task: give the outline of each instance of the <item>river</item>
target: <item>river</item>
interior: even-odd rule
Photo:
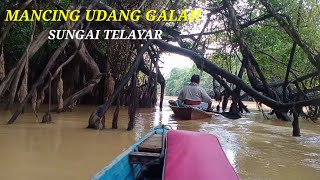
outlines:
[[[298,180],[302,179],[309,180],[320,180],[320,124],[301,119],[301,137],[291,137],[292,131],[291,123],[274,120],[265,120],[260,112],[254,111],[238,120],[229,120],[218,115],[213,118],[195,121],[176,121],[172,116],[172,112],[166,104],[161,113],[158,108],[150,109],[139,109],[136,115],[136,125],[133,131],[126,131],[128,121],[127,108],[121,108],[119,119],[119,129],[115,130],[110,129],[113,109],[107,112],[107,130],[96,130],[86,129],[88,117],[93,110],[94,106],[77,106],[73,112],[67,112],[59,114],[52,113],[54,124],[39,124],[35,115],[28,108],[25,113],[19,117],[16,123],[12,125],[5,124],[12,114],[8,111],[0,111],[0,179],[13,180],[45,179],[49,180],[64,179],[88,179],[106,165],[115,157],[127,148],[136,140],[147,132],[153,127],[161,123],[171,125],[173,129],[188,130],[211,133],[218,137],[229,160],[239,174],[242,180]],[[246,102],[253,110],[256,103]],[[39,113],[40,118],[44,115]]]

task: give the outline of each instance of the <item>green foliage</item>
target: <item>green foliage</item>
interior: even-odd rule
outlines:
[[[30,41],[30,37],[32,33],[32,22],[23,22],[19,23],[16,23],[14,27],[15,28],[11,28],[10,32],[9,32],[5,42],[5,45],[7,53],[15,59],[19,59],[22,55],[27,47]]]
[[[9,22],[14,23],[13,28],[11,28],[4,42],[5,52],[11,58],[9,59],[19,60],[23,54],[26,50],[30,40],[33,28],[33,22]],[[52,52],[58,47],[61,42],[60,40],[50,40],[31,58],[37,62],[34,63],[44,66]],[[50,26],[53,22],[46,22],[42,21],[36,23],[36,28],[34,36],[34,39],[36,39],[39,33]],[[39,9],[57,9],[56,5],[52,3],[48,3],[38,2]],[[0,3],[0,12],[3,13],[6,8],[17,6],[17,2],[7,2],[4,4]],[[61,0],[60,4],[63,8],[67,9],[71,2],[70,0]],[[33,3],[31,3],[30,8],[33,8]],[[9,25],[5,22],[5,26]],[[1,27],[2,31],[4,27]]]
[[[174,68],[166,79],[166,89],[167,95],[172,96],[177,96],[182,88],[189,84],[190,83],[190,79],[193,74],[199,74],[200,76],[200,84],[210,95],[212,92],[212,86],[213,88],[212,81],[212,77],[208,74],[204,72],[203,71],[201,76],[201,71],[194,66],[190,68]]]
[[[71,0],[61,0],[60,4],[63,8],[67,9],[71,2]]]
[[[284,79],[284,77],[289,59],[293,41],[278,24],[275,19],[271,18],[262,24],[253,26],[242,30],[244,37],[247,41],[264,73],[268,80]],[[298,18],[299,0],[294,1],[282,0],[274,0],[270,2],[275,9],[279,9],[281,13],[286,14],[289,18],[291,22],[299,32],[300,35],[304,42],[314,49],[319,51],[320,47],[320,42],[319,15],[320,9],[313,0],[303,1],[300,18],[300,23],[299,27],[296,26]],[[299,76],[315,70],[305,54],[299,46],[297,46],[294,58],[294,62],[292,67],[295,74]],[[291,73],[290,78],[295,78]]]

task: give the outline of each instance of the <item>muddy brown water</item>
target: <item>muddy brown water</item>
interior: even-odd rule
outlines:
[[[168,124],[175,129],[187,130],[211,133],[218,137],[229,160],[243,180],[320,180],[320,125],[301,119],[301,137],[296,138],[291,136],[292,131],[291,123],[283,122],[276,120],[265,120],[260,113],[255,111],[238,120],[230,120],[217,115],[212,118],[199,121],[176,121],[171,112],[166,103],[162,113],[158,108],[150,109],[139,109],[136,115],[136,125],[133,131],[126,131],[128,121],[127,108],[122,108],[120,113],[119,130],[110,130],[113,108],[107,115],[107,129],[100,131],[85,129],[89,115],[95,107],[89,106],[79,106],[72,112],[57,114],[53,113],[54,124],[39,124],[34,114],[28,111],[20,117],[14,125],[4,125],[10,117],[12,112],[0,111],[0,179],[13,180],[45,179],[49,180],[64,179],[88,179],[109,163],[113,159],[152,128],[160,123]],[[247,102],[251,108],[256,107],[254,103]],[[40,112],[39,117],[43,117]]]

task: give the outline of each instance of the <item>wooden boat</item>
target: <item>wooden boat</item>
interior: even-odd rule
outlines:
[[[164,157],[164,147],[163,149],[164,143],[165,133],[169,130],[168,126],[161,125],[157,126],[150,132],[136,142],[125,151],[113,160],[112,162],[90,179],[95,180],[129,180],[140,179],[137,177],[141,176],[141,172],[143,168],[143,166],[149,163],[160,164],[160,160],[163,155]],[[162,176],[162,172],[159,173],[158,176]]]
[[[240,179],[228,160],[219,142],[217,137],[212,134],[177,130],[169,130],[169,128],[165,126],[157,126],[154,130],[148,133],[115,159],[92,178],[94,180],[132,180],[137,179],[141,180],[146,179],[184,180],[202,179],[223,180],[238,180]],[[160,170],[151,169],[155,167],[160,167]],[[150,177],[150,171],[152,175],[158,175],[155,177]],[[163,151],[166,155],[162,158]],[[151,167],[149,170],[145,168]]]
[[[193,120],[209,118],[213,115],[213,113],[200,110],[200,109],[189,107],[181,107],[169,105],[169,106],[172,110],[173,111],[175,116],[180,119],[183,120]]]

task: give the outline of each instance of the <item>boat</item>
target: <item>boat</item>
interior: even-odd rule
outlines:
[[[212,112],[208,112],[201,110],[197,108],[187,107],[182,107],[169,105],[169,106],[174,113],[174,115],[178,118],[182,120],[194,120],[210,118],[213,114]]]
[[[238,180],[240,179],[236,172],[228,160],[223,150],[217,137],[211,134],[179,130],[172,130],[167,126],[159,125],[140,139],[99,172],[91,179],[96,180],[134,180],[152,179],[175,180],[191,180],[195,179],[208,180]]]
[[[165,133],[171,128],[168,126],[161,125],[157,126],[151,131],[137,141],[121,154],[112,161],[112,162],[90,179],[95,180],[132,180],[139,179],[142,175],[142,173],[144,166],[151,164],[156,166],[161,164],[160,162],[164,157],[164,143]],[[162,172],[159,173],[154,176],[161,176]]]

